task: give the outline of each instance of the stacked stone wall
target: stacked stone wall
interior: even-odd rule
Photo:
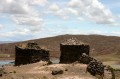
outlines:
[[[89,45],[64,45],[60,44],[60,49],[61,53],[60,58],[60,63],[72,63],[79,60],[79,59],[82,55],[82,53],[87,53],[85,54],[89,55],[89,49],[90,49]]]
[[[15,65],[18,66],[19,65],[33,63],[38,62],[42,60],[43,61],[49,61],[50,59],[49,58],[50,54],[49,56],[49,51],[47,50],[42,49],[38,48],[37,49],[35,48],[21,48],[18,46],[16,46],[15,49],[16,54],[15,55]],[[33,45],[33,47],[34,47],[34,46]]]

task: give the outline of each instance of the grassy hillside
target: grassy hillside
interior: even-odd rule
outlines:
[[[97,56],[101,55],[99,56],[104,55],[109,55],[113,54],[116,55],[120,55],[120,37],[110,36],[94,35],[61,35],[59,36],[51,37],[39,39],[36,39],[22,42],[12,43],[4,44],[0,44],[0,54],[10,54],[11,57],[14,57],[15,49],[14,51],[15,47],[14,49],[15,45],[16,45],[20,43],[24,43],[32,41],[36,42],[41,46],[49,49],[50,51],[51,56],[58,57],[59,57],[60,51],[59,47],[60,43],[66,40],[67,39],[72,38],[76,38],[80,41],[81,41],[90,45],[90,54],[96,56],[97,54]]]

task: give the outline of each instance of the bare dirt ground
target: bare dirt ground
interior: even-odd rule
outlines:
[[[2,76],[4,77],[0,77],[0,79],[102,79],[97,77],[99,76],[96,76],[96,77],[89,74],[89,72],[86,73],[86,69],[87,65],[83,64],[73,64],[75,65],[71,64],[56,64],[46,65],[46,62],[42,62],[42,61],[37,63],[25,65],[19,66],[5,66],[4,68],[7,73]],[[63,74],[53,75],[51,74],[53,69],[59,69],[63,70]],[[109,74],[111,73],[105,72],[105,75],[104,79],[110,79],[111,75]]]

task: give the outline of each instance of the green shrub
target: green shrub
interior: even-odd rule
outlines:
[[[4,72],[3,68],[0,68],[0,76],[2,76]]]

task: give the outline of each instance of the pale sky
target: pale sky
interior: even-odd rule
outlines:
[[[85,35],[92,34],[97,34],[111,36],[120,36],[120,0],[0,0],[0,41],[22,41],[31,39],[35,39],[48,37],[66,34],[87,34]]]

